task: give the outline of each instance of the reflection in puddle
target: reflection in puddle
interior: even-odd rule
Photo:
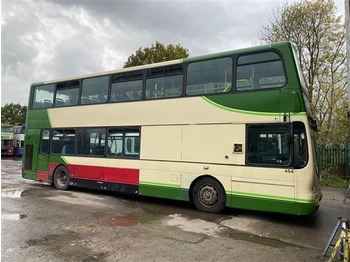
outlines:
[[[25,214],[2,214],[1,217],[2,219],[9,220],[19,220],[27,217],[27,215]]]
[[[21,189],[6,189],[1,191],[1,196],[4,197],[14,198],[18,198],[22,197],[23,190]]]
[[[293,244],[276,239],[264,237],[236,231],[233,230],[227,234],[227,237],[232,238],[230,239],[241,240],[251,242],[257,244],[273,247],[279,248],[291,246],[292,247],[300,247],[297,245]]]

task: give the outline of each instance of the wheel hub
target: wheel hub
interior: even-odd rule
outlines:
[[[67,174],[66,176],[65,172],[61,172],[59,175],[58,173],[57,180],[61,186],[64,186],[66,184],[67,180]]]
[[[212,206],[216,204],[218,200],[218,193],[215,187],[214,187],[210,185],[204,185],[199,191],[199,199],[201,203],[205,206]]]

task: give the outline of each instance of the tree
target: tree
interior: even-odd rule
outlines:
[[[306,0],[289,5],[284,5],[274,11],[268,25],[262,26],[259,37],[263,41],[268,43],[282,41],[291,41],[295,43],[302,70],[305,76],[308,87],[308,91],[306,95],[311,108],[311,113],[317,120],[320,130],[318,137],[318,141],[323,144],[340,143],[344,142],[349,133],[343,133],[348,127],[348,122],[344,113],[347,107],[346,98],[346,77],[345,30],[345,26],[342,22],[341,17],[336,15],[336,8],[333,0]],[[347,125],[345,129],[343,125]]]
[[[21,106],[20,104],[16,104],[10,103],[11,104],[7,104],[3,107],[1,107],[1,122],[2,124],[19,125],[24,125],[25,123],[26,118],[27,106]]]
[[[146,47],[142,49],[141,47],[133,54],[129,56],[127,61],[124,65],[124,68],[128,67],[148,64],[167,61],[178,59],[185,58],[189,56],[188,49],[183,48],[179,43],[175,45],[171,44],[167,46],[157,41],[150,47]]]

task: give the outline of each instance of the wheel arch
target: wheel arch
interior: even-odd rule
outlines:
[[[59,164],[53,169],[52,174],[52,179],[51,183],[53,183],[54,178],[56,171],[58,168],[63,166],[64,167],[68,170],[69,173],[69,171],[68,167],[64,164],[60,163],[62,164]]]

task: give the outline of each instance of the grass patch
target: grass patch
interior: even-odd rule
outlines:
[[[338,176],[333,174],[331,174],[327,171],[323,171],[321,174],[321,184],[322,186],[335,187],[348,187],[349,183],[349,181]]]

